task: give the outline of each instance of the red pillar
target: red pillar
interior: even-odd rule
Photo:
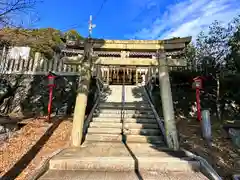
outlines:
[[[198,121],[201,121],[201,112],[200,97],[200,89],[198,88],[196,88],[196,97],[197,111],[197,117]]]
[[[53,86],[49,86],[49,96],[48,109],[48,121],[50,121],[51,115],[52,104],[53,90]]]

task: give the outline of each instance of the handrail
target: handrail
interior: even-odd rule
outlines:
[[[157,120],[159,127],[161,130],[164,137],[164,140],[166,144],[167,142],[165,128],[163,123],[156,110],[154,105],[153,104],[153,100],[151,96],[151,93],[149,91],[148,86],[151,85],[152,77],[150,77],[146,83],[144,88],[143,86],[145,94],[150,105],[155,117]]]
[[[187,150],[183,148],[181,150],[189,157],[196,160],[200,162],[200,165],[205,172],[201,172],[204,174],[210,179],[213,180],[222,180],[222,179],[218,174],[207,161],[207,160],[200,156],[198,156]]]
[[[124,125],[125,111],[125,83],[123,79],[122,90],[122,105],[121,116],[122,130],[122,137],[123,143],[126,143],[126,139],[124,135]]]
[[[104,86],[104,82],[99,78],[97,76],[97,80],[103,85],[101,86]]]
[[[164,125],[155,108],[150,98],[146,88],[143,87],[145,96],[146,96],[152,110],[157,121],[159,127],[162,132],[165,144],[167,142],[165,129],[164,126]]]

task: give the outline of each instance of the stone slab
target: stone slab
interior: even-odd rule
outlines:
[[[129,135],[146,135],[151,136],[151,135],[155,136],[157,135],[161,135],[161,133],[159,129],[124,129],[124,134]]]
[[[152,118],[125,118],[124,121],[126,123],[141,123],[139,124],[144,123],[142,124],[146,123],[150,123],[148,124],[153,123],[153,124],[157,123],[157,122],[155,118],[150,119]]]
[[[122,132],[123,131],[119,128],[88,128],[88,133],[91,134],[121,134]]]
[[[55,170],[95,170],[108,171],[106,170],[113,171],[127,171],[134,170],[134,160],[131,156],[124,144],[120,143],[107,143],[101,144],[95,143],[88,143],[79,148],[70,148],[63,151],[58,155],[54,157],[50,160],[50,169]]]
[[[95,141],[96,143],[101,141],[102,142],[122,142],[122,135],[120,134],[87,134],[86,137],[86,141]]]
[[[124,128],[129,129],[159,129],[159,131],[160,131],[159,127],[157,123],[148,123],[150,124],[146,123],[141,123],[143,124],[139,123],[124,123]]]
[[[47,172],[39,179],[42,180],[93,180],[137,180],[141,179],[144,180],[159,180],[157,179],[164,180],[205,180],[209,179],[207,178],[200,173],[187,173],[167,172],[158,172],[154,171],[140,172],[141,173],[137,174],[134,172],[111,172],[97,171],[99,172],[93,171],[57,171],[51,170]]]
[[[126,118],[147,118],[145,119],[149,118],[151,119],[154,118],[156,117],[152,114],[125,114],[123,115],[119,113],[118,114],[114,114],[108,113],[110,114],[105,113],[101,113],[97,115],[94,115],[94,117],[99,117],[114,118],[121,118],[122,116]]]
[[[130,142],[135,143],[147,143],[152,144],[150,143],[157,144],[164,144],[163,139],[163,137],[161,136],[152,136],[136,135],[126,135],[126,140],[129,144]]]
[[[94,117],[92,121],[95,122],[105,122],[108,123],[106,122],[120,123],[121,122],[121,118],[107,118],[95,117],[95,119]]]
[[[109,114],[153,114],[152,110],[126,110],[118,109],[120,110],[116,109],[101,109],[96,113],[101,113],[106,114],[104,113]]]
[[[120,128],[121,130],[122,126],[122,123],[112,122],[106,122],[108,123],[102,122],[91,122],[90,125],[90,127],[94,127],[98,128],[96,127],[101,128]]]
[[[160,146],[155,146],[148,144],[127,143],[129,144],[127,144],[130,150],[135,156],[138,161],[138,166],[140,170],[162,171],[184,172],[186,172],[199,171],[200,165],[200,163],[189,158],[186,155],[183,151],[173,151],[169,149],[164,149]]]

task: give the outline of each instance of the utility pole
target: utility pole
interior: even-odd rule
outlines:
[[[92,33],[92,29],[96,27],[96,25],[94,24],[92,24],[92,15],[90,15],[89,26],[89,39],[91,37]]]
[[[171,88],[170,83],[168,65],[166,55],[163,51],[158,51],[157,54],[159,70],[159,75],[160,91],[163,110],[165,128],[166,136],[168,147],[174,150],[178,150],[179,149],[179,145],[177,132],[175,120],[173,104]]]

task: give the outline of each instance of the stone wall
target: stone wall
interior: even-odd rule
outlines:
[[[4,87],[1,91],[5,91],[4,96],[0,97],[0,108],[1,114],[12,114],[20,116],[45,115],[47,114],[47,109],[49,97],[49,89],[47,85],[48,83],[47,77],[42,75],[22,75],[11,74],[7,75],[0,75],[1,86]],[[62,113],[60,112],[71,114],[73,110],[74,102],[75,104],[76,91],[79,80],[79,76],[59,76],[56,80],[56,87],[53,94],[53,104],[52,113],[57,113],[55,112]]]

